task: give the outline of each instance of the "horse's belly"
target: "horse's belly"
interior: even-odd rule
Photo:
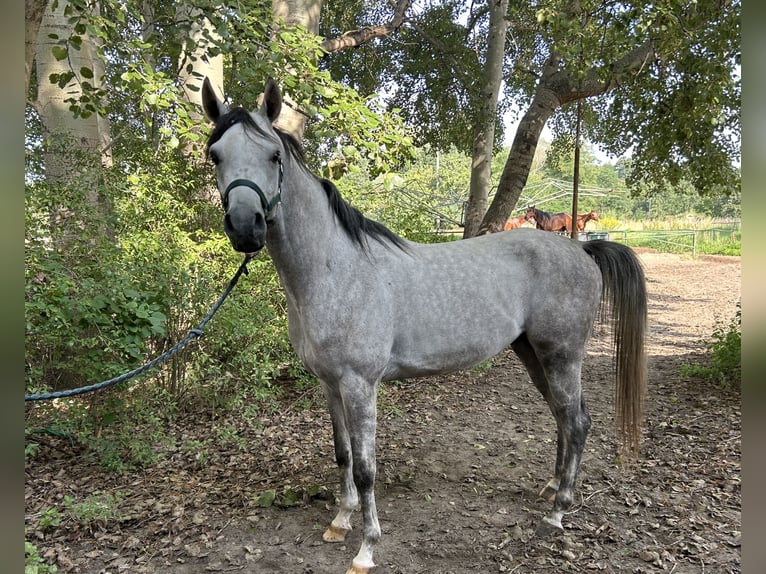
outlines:
[[[521,331],[519,325],[507,324],[501,329],[496,325],[479,327],[452,323],[448,328],[436,329],[414,329],[408,332],[399,334],[395,339],[384,380],[430,375],[470,368],[500,353],[518,337]]]

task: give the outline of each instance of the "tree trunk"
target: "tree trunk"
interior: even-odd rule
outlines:
[[[184,44],[179,59],[178,81],[185,96],[188,101],[195,104],[189,112],[190,120],[201,130],[207,121],[202,111],[201,104],[201,88],[203,80],[206,76],[222,99],[224,92],[223,80],[224,68],[223,54],[210,56],[207,37],[216,38],[211,22],[203,14],[200,9],[185,3],[178,5],[176,11],[177,20],[185,23],[190,22],[188,39]],[[188,146],[186,150],[188,156],[194,161],[201,161],[205,158],[192,146]]]
[[[200,9],[192,7],[187,4],[180,4],[177,8],[177,19],[191,22],[188,40],[184,44],[179,60],[179,83],[186,97],[192,103],[201,103],[201,87],[205,76],[209,79],[214,89],[223,95],[223,53],[213,57],[209,54],[207,37],[216,38],[211,22],[202,14]],[[204,124],[205,120],[200,108],[196,113],[192,112],[191,116],[195,123]]]
[[[482,90],[480,94],[480,109],[476,124],[472,153],[471,172],[469,195],[464,224],[464,238],[469,238],[477,234],[483,216],[486,210],[491,171],[491,162],[493,149],[498,96],[502,79],[502,68],[505,44],[506,23],[505,19],[508,7],[508,0],[492,0],[490,4],[490,26]]]
[[[501,231],[505,222],[516,204],[527,181],[538,142],[546,121],[563,104],[603,94],[613,89],[625,80],[626,76],[640,72],[655,58],[654,45],[651,40],[635,48],[619,59],[605,66],[610,72],[606,80],[600,80],[597,68],[590,70],[584,80],[575,83],[567,70],[561,68],[561,61],[555,54],[549,57],[531,103],[519,124],[511,149],[498,185],[497,192],[480,225],[479,234]]]
[[[45,176],[48,183],[74,187],[81,192],[89,211],[96,215],[95,220],[90,219],[90,214],[73,210],[69,203],[57,206],[51,211],[51,225],[58,230],[59,248],[66,249],[68,243],[81,235],[83,228],[97,226],[90,237],[114,238],[114,230],[106,218],[112,208],[110,198],[102,192],[103,170],[112,166],[110,126],[107,118],[97,113],[75,117],[66,99],[78,100],[83,94],[83,82],[89,82],[97,89],[103,80],[104,64],[98,56],[96,39],[88,34],[79,34],[82,41],[80,49],[69,48],[66,58],[57,59],[52,50],[57,43],[50,35],[67,40],[74,32],[73,25],[65,14],[68,3],[64,0],[59,0],[56,9],[46,8],[40,23],[35,57],[37,81],[36,108],[40,116],[46,141],[44,154]],[[51,75],[71,73],[75,74],[63,89],[50,81]],[[92,71],[92,76],[81,72],[85,69]]]
[[[482,221],[479,233],[491,233],[502,231],[505,222],[518,201],[521,192],[526,184],[540,137],[546,122],[560,104],[555,94],[549,90],[538,88],[532,103],[522,118],[517,129],[509,154],[499,181],[496,195]]]
[[[319,31],[319,23],[322,1],[318,0],[272,0],[272,14],[275,25],[275,33],[283,21],[286,27],[302,25],[310,32],[316,35]],[[276,122],[277,126],[301,141],[303,136],[306,118],[296,110],[296,106],[292,105],[288,93],[285,97],[286,105],[282,106],[280,115]]]
[[[25,95],[28,96],[34,61],[37,49],[37,42],[39,30],[44,13],[48,5],[48,0],[25,0]]]
[[[82,181],[82,163],[73,161],[73,152],[81,152],[88,164],[111,167],[110,136],[108,119],[95,112],[87,117],[75,117],[66,100],[70,98],[78,99],[83,93],[82,82],[89,82],[98,87],[102,79],[104,67],[97,54],[93,38],[86,34],[81,35],[82,45],[79,50],[69,49],[67,58],[58,61],[51,50],[57,43],[50,35],[63,39],[70,37],[73,33],[73,28],[64,12],[68,2],[61,0],[55,10],[45,9],[40,25],[35,59],[38,88],[36,106],[41,118],[46,136],[50,143],[45,157],[46,177],[49,182],[61,182]],[[51,75],[68,73],[74,71],[74,76],[63,89],[50,81]],[[86,184],[89,191],[89,200],[93,206],[98,204],[98,185]],[[86,78],[80,73],[83,68],[93,71],[93,78]]]

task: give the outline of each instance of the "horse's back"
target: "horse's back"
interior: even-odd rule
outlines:
[[[586,340],[591,328],[577,327],[584,320],[587,324],[595,318],[601,293],[600,272],[592,260],[575,241],[533,229],[520,229],[510,233],[501,233],[441,244],[411,244],[408,253],[397,254],[388,263],[379,283],[391,290],[393,376],[410,376],[468,367],[501,352],[523,333],[529,332],[538,338],[565,339],[569,336],[579,344]]]

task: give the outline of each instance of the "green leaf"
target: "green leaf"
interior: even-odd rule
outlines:
[[[52,49],[52,53],[55,59],[59,61],[66,59],[68,55],[68,51],[66,47],[58,46],[54,46]]]
[[[278,505],[284,507],[294,506],[300,503],[302,498],[300,494],[293,489],[289,487],[283,494],[278,502]]]
[[[81,67],[80,70],[80,74],[85,78],[87,78],[92,79],[94,76],[93,72],[90,68],[86,67]]]
[[[273,503],[276,497],[276,492],[273,490],[267,490],[257,496],[255,501],[257,505],[263,508],[270,507]]]

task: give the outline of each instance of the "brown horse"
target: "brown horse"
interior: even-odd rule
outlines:
[[[508,219],[505,223],[503,229],[504,231],[513,229],[517,229],[523,225],[528,219],[526,214],[520,216]]]
[[[531,219],[535,220],[537,229],[558,232],[571,232],[571,215],[562,212],[553,214],[536,208],[532,206],[527,208],[526,216],[527,220]]]
[[[596,221],[600,221],[597,213],[594,209],[589,212],[584,214],[577,214],[577,228],[578,232],[584,231],[587,222],[591,220]]]

